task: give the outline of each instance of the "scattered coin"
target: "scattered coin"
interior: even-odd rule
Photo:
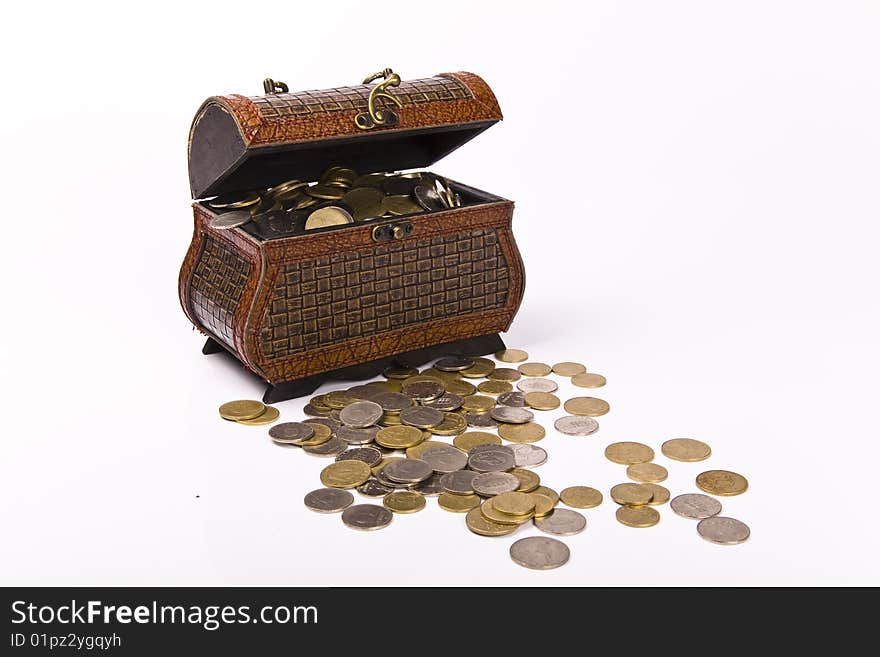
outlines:
[[[334,513],[342,511],[354,503],[354,496],[346,490],[342,490],[335,488],[322,488],[313,491],[307,494],[304,499],[305,506],[311,510],[321,513]]]
[[[404,394],[419,402],[426,402],[434,400],[438,398],[445,393],[445,386],[441,383],[430,381],[421,380],[413,381],[408,381],[403,382],[401,390]]]
[[[304,447],[315,447],[330,441],[334,436],[333,430],[325,424],[320,423],[315,420],[311,420],[303,424],[312,429],[312,435],[308,438],[299,440],[298,442],[294,443]]]
[[[390,480],[401,483],[417,483],[423,481],[431,476],[434,472],[432,467],[427,463],[419,459],[413,459],[407,458],[389,463],[380,471]]]
[[[461,408],[464,400],[462,396],[452,393],[446,392],[439,397],[424,404],[426,407],[435,409],[446,412],[454,411]]]
[[[748,487],[748,482],[745,477],[737,473],[724,470],[712,470],[701,473],[697,476],[696,481],[697,486],[702,490],[713,495],[724,496],[732,496],[744,493]]]
[[[432,476],[427,479],[412,486],[412,490],[426,496],[437,496],[444,491],[440,482],[441,474],[435,472]]]
[[[713,543],[724,545],[736,545],[744,542],[750,537],[750,529],[746,524],[738,520],[732,518],[719,516],[713,516],[701,520],[697,525],[697,530],[700,536]]]
[[[444,419],[444,412],[432,408],[419,406],[403,409],[400,413],[400,418],[402,423],[413,427],[424,428],[430,428],[439,425]]]
[[[529,377],[543,377],[551,373],[552,369],[548,364],[533,362],[531,363],[524,363],[518,366],[518,371],[523,375]]]
[[[490,413],[494,420],[504,423],[518,424],[530,422],[534,419],[534,413],[523,408],[503,406],[497,406],[491,409]]]
[[[240,424],[251,426],[258,426],[270,424],[276,421],[280,416],[280,412],[277,408],[270,406],[266,406],[265,411],[260,415],[254,418],[236,421]]]
[[[247,223],[252,220],[252,216],[249,211],[240,210],[223,213],[212,218],[209,223],[210,227],[217,230],[227,230],[239,227]]]
[[[586,372],[586,367],[580,363],[570,362],[561,362],[552,366],[552,370],[555,374],[566,377],[573,377],[582,374]]]
[[[478,384],[477,389],[480,392],[489,395],[496,396],[502,394],[507,393],[512,391],[512,385],[509,381],[495,380],[488,380]]]
[[[477,358],[471,367],[460,371],[459,374],[464,377],[471,378],[483,378],[488,376],[495,369],[495,364],[490,360],[482,358]]]
[[[595,417],[601,416],[609,412],[610,408],[609,404],[605,401],[597,398],[589,397],[575,397],[565,402],[564,407],[566,411],[572,415]]]
[[[260,415],[265,411],[266,407],[262,402],[251,400],[238,400],[229,402],[220,405],[219,412],[224,419],[235,421],[247,420],[255,418]]]
[[[479,507],[482,501],[480,497],[474,495],[452,494],[445,492],[438,497],[438,505],[444,510],[456,513],[466,513],[475,508]]]
[[[377,403],[370,401],[359,401],[348,405],[340,410],[340,421],[347,426],[352,428],[361,429],[369,427],[375,424],[383,416],[383,408]]]
[[[476,393],[476,387],[471,383],[464,381],[447,380],[445,383],[446,391],[463,397],[471,396]]]
[[[707,459],[711,454],[711,448],[705,443],[697,440],[684,438],[670,439],[661,445],[661,450],[664,455],[673,460],[687,462],[695,462]]]
[[[616,518],[620,523],[630,527],[639,528],[646,528],[657,524],[660,519],[659,513],[651,507],[647,506],[620,506],[616,512]]]
[[[495,358],[500,361],[510,363],[514,363],[526,361],[528,358],[528,353],[522,350],[516,349],[504,349],[494,354]]]
[[[453,440],[453,445],[463,451],[468,452],[478,445],[488,444],[501,445],[501,438],[497,435],[481,431],[469,431],[456,436]]]
[[[635,442],[618,442],[607,446],[605,450],[605,456],[613,462],[626,465],[652,461],[654,457],[654,451],[649,446]]]
[[[445,492],[457,495],[474,495],[473,480],[479,474],[470,470],[457,470],[443,475],[440,481],[444,491]]]
[[[391,449],[405,449],[423,442],[424,438],[422,431],[415,427],[409,426],[391,426],[381,429],[376,433],[375,440],[378,444]]]
[[[603,387],[606,383],[606,378],[600,374],[592,373],[581,373],[572,377],[571,381],[576,386],[586,388],[596,388]]]
[[[494,503],[492,498],[481,503],[480,508],[482,515],[489,520],[495,523],[518,526],[526,523],[534,517],[534,512],[523,515],[506,514],[499,511],[494,507]]]
[[[646,505],[653,499],[653,491],[642,484],[628,483],[623,483],[614,486],[611,490],[611,497],[617,504],[626,505]]]
[[[442,371],[455,372],[467,369],[473,366],[474,362],[473,358],[462,356],[450,356],[439,359],[434,365],[435,368]]]
[[[481,509],[477,506],[468,511],[466,517],[466,525],[471,532],[483,536],[502,536],[507,535],[513,532],[517,529],[518,525],[506,525],[494,522],[486,518],[482,513]]]
[[[493,471],[480,473],[474,479],[472,483],[475,492],[479,495],[486,497],[496,496],[502,493],[516,491],[519,487],[520,483],[516,476],[506,472],[500,472]]]
[[[560,406],[560,402],[559,398],[551,393],[537,392],[529,392],[524,395],[525,403],[531,408],[537,410],[554,410]]]
[[[381,427],[354,428],[346,426],[341,426],[336,431],[336,435],[347,443],[354,445],[362,445],[372,443]]]
[[[559,500],[559,494],[554,490],[546,486],[540,485],[532,494],[542,495],[546,497],[551,500],[551,507],[555,507]]]
[[[464,396],[462,407],[465,411],[478,412],[488,412],[495,407],[495,401],[490,397],[479,395]]]
[[[600,505],[603,500],[603,496],[601,492],[594,488],[585,486],[573,486],[562,490],[559,495],[561,501],[566,505],[575,508],[585,509],[592,508]]]
[[[578,512],[566,509],[555,509],[550,513],[542,517],[533,519],[534,524],[539,530],[556,535],[573,535],[579,533],[585,529],[587,522],[585,517]]]
[[[670,506],[675,513],[683,517],[693,519],[704,519],[718,515],[722,509],[722,504],[717,500],[704,494],[683,494],[672,499]]]
[[[668,502],[671,496],[670,491],[661,485],[654,483],[649,482],[640,484],[646,487],[652,492],[653,496],[650,502],[646,503],[650,506],[658,506]]]
[[[531,378],[522,380],[517,383],[518,390],[524,393],[537,392],[541,392],[550,393],[555,392],[558,388],[556,382],[548,379],[540,378]]]
[[[498,511],[510,515],[527,515],[533,513],[535,506],[535,498],[523,492],[509,492],[505,491],[496,495],[492,502],[492,506]]]
[[[306,440],[310,438],[314,435],[314,429],[306,424],[298,422],[285,422],[273,426],[269,431],[269,436],[276,442],[280,443],[299,444],[302,440]]]
[[[595,419],[587,417],[569,416],[564,416],[557,419],[554,423],[554,427],[563,434],[575,436],[588,436],[599,430],[599,424]]]
[[[370,504],[359,504],[347,508],[342,514],[342,520],[344,524],[354,529],[369,531],[383,528],[390,524],[393,518],[393,514],[387,509],[382,506]]]
[[[504,424],[498,427],[498,432],[499,436],[508,441],[516,443],[532,443],[542,440],[545,436],[545,431],[543,427],[533,422],[527,422],[520,424]]]
[[[509,368],[500,368],[496,367],[487,377],[493,380],[512,382],[518,381],[521,377],[521,373],[517,369]]]
[[[518,391],[511,391],[513,392],[504,393],[498,396],[497,400],[498,404],[515,407],[522,407],[526,406],[525,397],[525,393]]]
[[[655,483],[663,481],[668,478],[668,472],[666,468],[658,464],[646,462],[632,464],[628,466],[626,472],[628,477],[634,481],[646,483]]]
[[[374,397],[373,401],[379,404],[385,412],[400,412],[404,409],[411,407],[414,403],[411,397],[405,394],[397,392],[387,392],[379,394]]]
[[[457,435],[463,432],[467,429],[467,422],[464,415],[456,412],[447,412],[443,414],[443,420],[438,424],[429,428],[430,433],[441,436],[450,436]]]
[[[444,474],[461,470],[467,466],[468,462],[468,457],[466,453],[454,447],[447,449],[437,449],[427,450],[423,453],[421,458],[433,468],[434,472]]]
[[[330,457],[334,457],[341,453],[347,449],[347,444],[336,436],[332,436],[329,440],[321,444],[313,446],[303,446],[303,451],[313,456]]]
[[[535,467],[544,464],[547,460],[547,452],[543,448],[529,444],[516,444],[508,446],[514,454],[514,459],[516,467]]]
[[[530,470],[518,467],[517,467],[510,471],[510,474],[514,475],[519,481],[519,486],[516,491],[527,493],[532,492],[538,488],[540,484],[540,477],[535,473]]]
[[[375,477],[372,477],[363,484],[357,487],[358,492],[369,497],[383,497],[394,490],[394,488],[389,486],[384,485],[378,481]]]
[[[361,485],[369,479],[372,473],[370,466],[363,462],[358,460],[342,460],[329,465],[322,470],[320,477],[322,483],[327,487],[343,489],[351,489]]]
[[[425,508],[426,502],[425,498],[421,493],[410,491],[397,491],[387,494],[383,499],[383,505],[392,512],[404,514],[413,513],[420,511]]]
[[[336,456],[336,461],[349,460],[357,460],[365,463],[370,467],[377,465],[382,459],[382,454],[378,449],[371,447],[360,447],[347,450]]]
[[[515,465],[513,453],[501,446],[490,446],[494,449],[479,451],[472,451],[469,456],[468,461],[468,467],[477,472],[495,472],[511,470]]]
[[[570,552],[568,547],[560,541],[545,537],[528,537],[517,541],[510,546],[510,555],[513,561],[519,565],[530,569],[543,570],[557,568],[565,564],[570,559]]]

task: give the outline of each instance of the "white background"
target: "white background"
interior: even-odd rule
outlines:
[[[605,2],[573,3],[335,2],[161,4],[13,3],[4,13],[2,106],[3,318],[0,327],[2,423],[2,584],[418,585],[481,584],[622,585],[880,584],[880,531],[876,523],[880,314],[877,299],[880,198],[880,9],[871,2]],[[613,406],[595,437],[576,439],[548,432],[549,463],[536,469],[549,486],[592,485],[607,493],[584,533],[565,540],[573,554],[566,568],[540,574],[513,565],[506,552],[516,536],[489,540],[466,532],[463,517],[429,507],[375,534],[350,531],[336,517],[309,513],[301,503],[327,461],[270,445],[265,430],[221,422],[215,408],[226,399],[260,397],[262,386],[224,356],[201,356],[202,337],[191,329],[177,302],[176,277],[192,232],[185,149],[191,116],[205,97],[219,93],[258,94],[267,75],[303,89],[351,84],[387,65],[409,78],[467,69],[484,76],[499,98],[506,120],[436,166],[437,171],[516,201],[515,230],[527,269],[526,298],[506,340],[541,361],[580,360],[610,381],[598,394]],[[625,479],[624,469],[602,458],[607,443],[634,439],[654,446],[676,435],[706,440],[715,452],[705,464],[666,464],[673,495],[694,490],[693,477],[704,468],[730,468],[752,482],[746,495],[723,500],[725,512],[750,524],[752,540],[732,549],[709,544],[666,506],[658,527],[638,531],[616,523],[607,490]],[[298,419],[302,401],[279,404],[284,420]],[[586,393],[566,383],[560,397]],[[559,412],[539,416],[548,429]]]

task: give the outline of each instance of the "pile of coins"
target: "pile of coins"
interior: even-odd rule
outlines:
[[[223,419],[236,422],[240,424],[253,426],[270,424],[276,421],[280,417],[280,413],[278,409],[271,406],[267,406],[260,401],[250,400],[235,400],[223,404],[219,409],[220,415]]]
[[[605,378],[572,361],[551,365],[529,361],[527,352],[510,348],[494,354],[497,361],[517,367],[501,366],[489,358],[443,357],[426,370],[394,366],[384,370],[385,379],[315,396],[304,406],[305,421],[274,424],[268,434],[276,445],[334,459],[319,475],[323,487],[306,494],[304,504],[319,513],[340,513],[343,524],[358,530],[376,530],[390,525],[395,514],[413,514],[427,507],[427,497],[436,497],[440,510],[464,515],[464,524],[472,533],[483,536],[506,536],[528,523],[550,536],[569,536],[584,531],[588,522],[579,510],[596,508],[603,503],[603,493],[590,486],[574,485],[557,492],[544,484],[534,469],[547,461],[547,451],[534,444],[546,437],[546,429],[535,421],[535,413],[562,408],[569,414],[556,420],[553,427],[568,436],[589,436],[599,431],[598,417],[610,412],[610,405],[600,398],[581,396],[562,402],[555,394],[559,387],[548,375],[566,377],[577,387],[596,388],[605,385]],[[654,526],[661,518],[656,508],[670,501],[670,491],[659,484],[669,476],[666,468],[654,462],[655,452],[650,446],[633,442],[616,442],[606,447],[605,457],[624,466],[629,480],[610,489],[611,499],[619,505],[614,517],[625,526],[639,528]],[[697,534],[715,543],[729,545],[747,540],[749,528],[738,520],[719,516],[721,504],[709,495],[690,493],[671,499],[671,509],[680,516],[698,520]],[[532,569],[553,569],[569,561],[570,549],[557,538],[533,536],[514,542],[509,551],[513,562]],[[749,486],[741,474],[713,469],[697,476],[696,487],[714,496],[737,495]],[[700,462],[712,455],[709,446],[698,440],[675,438],[661,445],[663,455],[675,461]],[[382,504],[356,503],[352,489],[365,498],[382,498]]]
[[[391,173],[370,173],[360,176],[350,168],[334,166],[326,170],[317,182],[312,183],[295,180],[286,181],[266,190],[216,197],[206,202],[209,207],[220,213],[210,221],[211,227],[223,230],[240,226],[260,239],[273,239],[302,233],[309,230],[368,221],[380,218],[439,211],[462,206],[462,197],[451,182],[441,176],[427,172]]]

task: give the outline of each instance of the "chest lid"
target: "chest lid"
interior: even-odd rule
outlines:
[[[429,78],[403,81],[388,68],[359,85],[316,91],[289,92],[283,82],[264,81],[265,95],[248,97],[236,94],[209,97],[199,109],[191,127],[188,148],[190,186],[194,199],[269,187],[289,179],[314,180],[330,166],[340,164],[362,173],[427,167],[503,118],[494,93],[479,76],[467,72],[445,73]]]

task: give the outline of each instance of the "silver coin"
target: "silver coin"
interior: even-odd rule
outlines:
[[[412,483],[417,483],[428,479],[434,472],[432,467],[424,461],[419,459],[415,459],[406,458],[398,461],[393,461],[384,466],[380,472],[391,481],[407,484]]]
[[[340,420],[345,425],[354,428],[365,428],[374,425],[382,416],[384,412],[382,407],[377,403],[370,401],[358,401],[347,406],[340,410]]]
[[[513,452],[516,467],[524,467],[526,468],[539,466],[547,461],[547,453],[543,448],[530,444],[513,444],[508,446]]]
[[[468,467],[472,470],[482,473],[489,472],[497,472],[509,470],[515,467],[515,461],[512,453],[509,452],[505,453],[495,449],[490,451],[481,451],[469,456],[468,461]]]
[[[382,506],[371,504],[359,504],[347,508],[342,514],[342,520],[344,524],[354,529],[369,531],[383,528],[390,524],[393,518],[392,512]]]
[[[579,512],[567,509],[556,508],[547,515],[533,520],[535,526],[540,530],[550,534],[559,535],[573,535],[579,533],[585,529],[587,522],[585,517]]]
[[[325,417],[329,415],[329,411],[322,411],[317,409],[310,404],[306,404],[303,409],[303,413],[306,415],[316,417]]]
[[[686,518],[699,520],[715,516],[721,512],[722,506],[719,501],[709,496],[702,494],[682,494],[671,500],[670,505],[673,511],[677,514]]]
[[[381,390],[366,384],[361,385],[350,388],[346,391],[348,395],[362,401],[372,401],[375,396],[381,392],[387,392],[387,390]]]
[[[211,228],[219,230],[227,230],[241,226],[251,221],[252,217],[249,211],[241,210],[236,210],[221,214],[211,219],[209,223]]]
[[[322,488],[310,492],[304,498],[304,503],[306,507],[313,511],[321,513],[334,513],[342,511],[354,503],[354,497],[349,491],[333,488]]]
[[[555,381],[543,378],[527,378],[517,383],[517,388],[524,393],[535,392],[545,392],[549,393],[557,390],[558,386]]]
[[[468,455],[454,447],[451,449],[440,449],[436,448],[424,450],[421,455],[421,459],[430,465],[436,473],[448,473],[464,469],[468,463]]]
[[[319,417],[317,418],[311,418],[307,420],[308,423],[315,424],[320,424],[326,426],[332,430],[334,436],[336,431],[341,425],[339,421],[330,417]]]
[[[382,460],[383,456],[379,450],[371,447],[358,447],[356,448],[348,449],[336,456],[336,461],[349,460],[358,460],[363,462],[372,467],[376,465]]]
[[[412,490],[426,496],[436,496],[445,491],[444,490],[441,484],[441,474],[436,473],[427,479],[411,487]]]
[[[570,416],[564,416],[554,421],[554,427],[563,434],[575,436],[586,436],[595,433],[599,428],[599,424],[595,419],[590,417]]]
[[[718,516],[715,516],[703,519],[697,524],[697,530],[700,536],[713,543],[724,545],[735,545],[745,542],[750,536],[750,530],[748,526],[742,522],[733,518]]]
[[[421,207],[428,211],[438,211],[446,208],[445,207],[438,192],[434,189],[427,186],[417,185],[413,191],[413,195]]]
[[[493,428],[499,426],[499,424],[488,412],[482,413],[478,413],[468,412],[466,415],[466,420],[469,427],[476,428]]]
[[[303,447],[303,451],[314,456],[329,457],[334,457],[346,450],[348,446],[343,440],[336,436],[332,436],[328,441],[316,446],[307,446]]]
[[[401,393],[391,392],[384,392],[374,396],[373,401],[381,406],[384,411],[399,412],[406,408],[412,407],[414,403],[411,397]]]
[[[376,435],[381,427],[354,428],[345,426],[341,426],[336,431],[336,435],[349,444],[360,445],[368,444],[374,441]]]
[[[443,422],[444,416],[443,412],[436,409],[421,406],[417,406],[401,410],[400,415],[400,421],[404,424],[419,428],[428,428],[436,426]]]
[[[369,497],[383,497],[394,490],[394,487],[387,486],[381,483],[377,478],[372,477],[363,484],[357,487],[358,492]]]
[[[407,484],[394,481],[390,479],[380,470],[375,476],[376,480],[382,485],[392,490],[399,489],[405,489],[409,488],[412,484]]]
[[[520,482],[518,478],[510,473],[492,471],[479,474],[473,479],[472,483],[474,491],[478,494],[485,497],[492,497],[503,493],[516,491],[520,487]]]
[[[474,494],[473,481],[479,474],[470,470],[459,470],[445,474],[441,478],[441,485],[444,491],[452,494],[465,495],[470,495]]]
[[[534,536],[521,539],[513,543],[510,548],[510,556],[515,563],[524,567],[537,570],[544,570],[557,568],[565,564],[570,559],[570,550],[565,544],[558,540],[548,537]]]
[[[269,431],[269,436],[277,443],[300,444],[303,440],[307,440],[314,435],[314,429],[308,425],[298,422],[284,422],[271,427]]]
[[[506,454],[508,454],[513,457],[512,445],[485,444],[481,444],[475,446],[468,451],[468,457],[485,452],[500,452]]]
[[[526,407],[525,397],[525,393],[520,391],[512,391],[510,392],[502,393],[497,398],[498,404],[514,407]]]
[[[413,399],[420,402],[428,402],[436,399],[445,393],[445,388],[442,384],[430,381],[418,381],[406,385],[402,392]]]
[[[449,412],[454,411],[460,408],[464,401],[463,397],[456,394],[446,392],[439,397],[433,400],[424,403],[424,406],[442,411]]]
[[[521,424],[532,421],[535,415],[530,411],[524,408],[513,407],[509,406],[496,406],[490,412],[491,416],[497,421],[510,424]]]
[[[437,361],[433,367],[441,371],[448,371],[452,372],[459,371],[472,367],[474,363],[473,358],[462,356],[447,356]]]

